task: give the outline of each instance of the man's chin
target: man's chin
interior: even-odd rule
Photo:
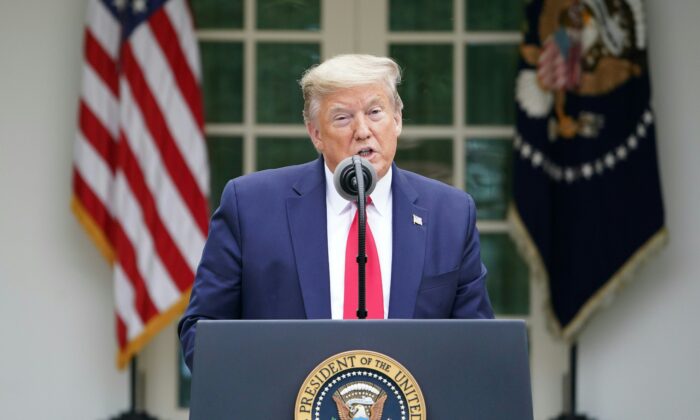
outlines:
[[[371,162],[377,174],[378,178],[379,179],[383,178],[386,174],[387,173],[390,166],[391,165],[384,165],[381,163],[377,163]]]

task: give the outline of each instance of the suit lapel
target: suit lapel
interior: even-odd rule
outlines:
[[[296,194],[287,199],[287,213],[291,234],[294,254],[307,318],[312,319],[331,318],[330,297],[330,285],[328,263],[326,201],[324,167],[323,159],[319,158],[315,163],[309,165],[293,188]]]
[[[392,275],[389,311],[389,318],[412,318],[414,313],[416,299],[422,276],[424,263],[426,240],[426,229],[428,221],[428,213],[426,209],[419,207],[414,204],[418,197],[417,193],[404,177],[400,170],[394,164],[393,169],[392,193],[393,197],[393,226]],[[420,225],[415,217],[420,218]]]

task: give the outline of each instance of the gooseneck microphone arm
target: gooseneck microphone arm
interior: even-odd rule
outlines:
[[[357,155],[353,155],[340,162],[337,166],[334,173],[334,185],[338,193],[345,199],[357,202],[358,220],[358,247],[356,261],[358,265],[358,308],[356,313],[358,319],[366,319],[367,315],[366,304],[366,280],[365,270],[367,259],[365,248],[366,240],[366,197],[374,190],[378,178],[375,170],[369,161]]]
[[[366,319],[367,315],[366,304],[366,264],[367,260],[365,243],[366,237],[366,198],[364,180],[364,176],[356,176],[357,188],[358,236],[358,247],[356,260],[358,264],[358,308],[356,313],[358,319]],[[360,158],[356,156],[352,156],[352,161],[355,168],[355,174],[363,174],[362,166]]]

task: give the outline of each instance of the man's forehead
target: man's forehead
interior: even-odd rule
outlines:
[[[364,106],[391,103],[384,87],[371,85],[354,88],[349,88],[341,89],[326,96],[321,99],[322,105],[331,110],[340,108],[343,109],[359,105]]]
[[[358,105],[364,107],[383,104],[387,102],[386,98],[385,99],[378,95],[368,98],[352,98],[349,100],[330,100],[327,102],[327,106],[330,111],[341,109],[345,109],[352,108]]]

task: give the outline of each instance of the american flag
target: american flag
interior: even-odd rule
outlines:
[[[113,265],[116,325],[118,347],[117,365],[121,368],[161,329],[178,316],[187,303],[196,267],[207,236],[209,171],[203,128],[203,116],[200,83],[199,57],[190,10],[186,0],[90,0],[87,14],[81,96],[79,106],[79,124],[74,153],[72,209],[104,255]]]

